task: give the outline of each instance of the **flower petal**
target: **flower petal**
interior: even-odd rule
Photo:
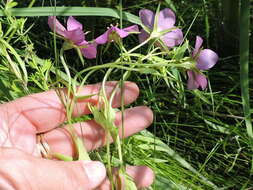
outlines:
[[[108,30],[106,32],[95,39],[95,42],[98,44],[106,44],[104,43],[108,42],[108,35],[112,32]]]
[[[97,51],[96,47],[97,49],[97,44],[95,43],[91,43],[93,44],[89,44],[86,48],[81,48],[81,51],[84,56],[89,59],[93,59],[96,58]]]
[[[201,87],[203,91],[206,88],[207,84],[207,80],[205,76],[203,75],[190,70],[187,71],[188,78],[187,87],[189,90],[193,90],[198,88]]]
[[[116,41],[120,38],[124,38],[129,35],[129,32],[138,32],[138,26],[136,25],[135,25],[122,29],[117,28],[119,27],[114,26],[110,27],[106,32],[97,38],[95,40],[97,44],[103,44],[110,41]]]
[[[153,28],[154,24],[155,14],[151,11],[147,9],[143,9],[139,11],[139,15],[141,20],[144,25],[151,29]]]
[[[218,55],[213,51],[209,49],[203,49],[205,50],[201,50],[197,59],[197,63],[196,65],[198,69],[203,70],[207,70],[211,68],[217,63],[218,59]]]
[[[193,52],[193,57],[196,56],[196,55],[201,47],[203,42],[203,40],[200,36],[196,36],[195,48]]]
[[[197,89],[199,86],[200,85],[196,82],[195,77],[195,72],[190,70],[187,71],[188,78],[187,85],[187,89],[192,90]]]
[[[134,25],[121,29],[124,30],[124,31],[129,33],[134,32],[139,32],[139,29],[137,25]]]
[[[124,38],[130,34],[126,31],[122,29],[120,29],[117,27],[111,27],[111,31],[115,31],[119,36],[120,38]]]
[[[164,9],[159,12],[158,23],[158,31],[160,31],[168,29],[173,27],[176,21],[176,17],[174,13],[171,9],[167,8]]]
[[[149,38],[147,37],[151,36],[143,29],[142,28],[139,35],[138,36],[140,44],[141,43],[145,41],[147,39]]]
[[[164,44],[170,48],[180,44],[183,42],[183,34],[181,30],[182,29],[176,29],[162,36],[161,39],[164,43]]]
[[[77,30],[68,31],[64,32],[66,33],[66,38],[72,41],[75,45],[79,45],[81,43],[85,40],[85,36],[83,31],[80,29],[75,29]]]
[[[66,32],[66,28],[59,22],[55,16],[49,16],[48,19],[48,24],[52,31],[54,31],[58,34],[64,37],[66,37],[66,33],[64,32]]]
[[[202,89],[203,91],[207,86],[207,80],[205,76],[201,74],[197,73],[195,73],[195,79],[196,81]]]
[[[78,29],[83,30],[83,27],[81,23],[77,21],[74,17],[70,16],[69,17],[67,21],[67,30],[70,31]]]

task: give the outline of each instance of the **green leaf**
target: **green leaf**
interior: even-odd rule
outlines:
[[[30,8],[14,8],[8,9],[9,13],[13,16],[33,17],[36,16],[95,16],[112,17],[120,19],[120,12],[117,10],[109,8],[93,7],[34,7]],[[140,18],[130,13],[126,12],[122,12],[122,19],[136,24],[141,24]],[[5,16],[4,10],[0,10],[0,16]]]
[[[139,72],[143,74],[153,74],[158,73],[157,70],[150,68],[143,68],[139,69]]]
[[[91,94],[91,95],[77,96],[75,96],[75,99],[78,100],[84,100],[89,98],[95,95],[98,95],[96,94]]]
[[[10,84],[7,83],[6,85],[4,80],[3,82],[2,78],[0,81],[0,93],[1,91],[3,95],[9,100],[13,100],[15,98],[11,95],[10,91],[9,86]]]
[[[196,96],[206,103],[210,105],[212,104],[204,95],[204,93],[199,90],[194,90],[192,91],[195,95]]]
[[[184,57],[184,53],[186,52],[189,47],[189,45],[188,40],[185,40],[185,43],[181,46],[178,47],[174,49],[175,55],[174,53],[174,58],[178,60],[182,59]]]
[[[228,126],[227,128],[221,125],[217,124],[216,124],[213,122],[209,121],[205,119],[204,118],[204,122],[211,127],[216,130],[222,133],[227,134],[231,134],[231,132],[230,131]]]
[[[41,69],[41,70],[44,74],[46,72],[51,68],[52,64],[50,60],[45,60],[44,64]]]

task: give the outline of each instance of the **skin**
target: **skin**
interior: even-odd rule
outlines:
[[[57,127],[66,121],[66,113],[62,104],[58,96],[55,91],[48,91],[43,93],[33,94],[5,104],[0,105],[0,189],[14,190],[47,190],[51,189],[60,190],[67,190],[71,189],[90,190],[94,189],[101,190],[110,190],[110,184],[106,176],[106,171],[104,166],[101,162],[95,161],[77,161],[67,162],[42,158],[38,149],[36,137],[39,134],[43,134],[44,140],[49,146],[51,152],[74,156],[75,150],[69,134],[66,129],[66,126]],[[153,116],[152,111],[147,107],[141,106],[126,109],[124,113],[124,129],[120,127],[122,123],[122,113],[117,113],[115,123],[120,129],[120,136],[125,138],[148,127],[153,122]],[[76,132],[84,141],[87,150],[92,150],[105,145],[105,134],[103,128],[94,121],[90,121],[73,124]],[[153,181],[154,175],[151,169],[145,166],[127,166],[127,172],[134,180],[138,188],[142,188],[150,186]],[[78,101],[74,106],[73,117],[90,113],[87,102],[98,106],[98,96],[92,96],[91,98]],[[126,82],[124,86],[124,104],[127,105],[135,101],[139,94],[139,90],[135,83]],[[79,89],[80,96],[95,94],[99,93],[100,84],[93,84]],[[106,91],[108,98],[117,82],[108,82],[106,85]],[[121,100],[121,92],[117,92],[113,103],[113,107],[119,107]],[[60,94],[66,94],[66,89],[60,89]],[[124,130],[123,137],[121,133]]]

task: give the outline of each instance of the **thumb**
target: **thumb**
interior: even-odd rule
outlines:
[[[80,190],[91,190],[99,186],[106,177],[106,171],[104,166],[101,162],[95,161],[77,161],[69,162],[50,160],[43,159],[34,157],[16,149],[4,148],[0,148],[0,187],[4,189],[10,190],[15,189],[24,190],[28,189],[35,190],[39,189],[48,190],[54,189],[57,190],[67,190],[71,189]]]

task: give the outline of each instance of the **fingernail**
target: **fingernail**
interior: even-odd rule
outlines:
[[[105,178],[106,176],[106,171],[105,167],[101,162],[95,161],[83,161],[83,167],[88,178],[89,178],[91,187],[92,189],[95,188],[100,185]]]

